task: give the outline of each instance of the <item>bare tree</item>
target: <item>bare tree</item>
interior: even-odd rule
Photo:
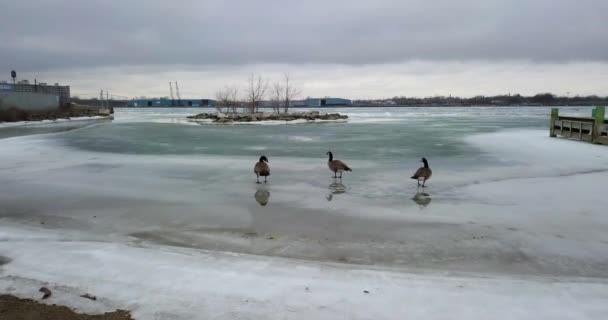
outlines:
[[[217,101],[215,105],[216,108],[219,113],[224,112],[223,109],[224,108],[228,109],[230,105],[230,94],[229,87],[224,87],[224,88],[217,91],[215,95]]]
[[[284,82],[285,80],[284,89],[284,93],[283,97],[284,99],[284,112],[287,113],[290,106],[290,104],[300,93],[299,89],[296,88],[290,81],[290,77],[289,73],[285,73],[284,76]]]
[[[215,105],[218,112],[231,112],[236,113],[237,108],[239,103],[238,102],[238,88],[235,86],[225,86],[224,88],[217,91],[215,96],[217,101],[216,105]]]
[[[262,79],[261,75],[257,75],[257,78],[253,73],[248,80],[248,85],[246,95],[246,99],[248,103],[250,112],[253,113],[258,111],[260,103],[263,99],[265,95],[268,86],[268,82]]]
[[[271,92],[271,104],[273,109],[276,113],[280,113],[282,104],[284,101],[283,97],[284,91],[282,86],[280,83],[276,82],[273,86]]]
[[[237,86],[231,86],[226,88],[228,88],[228,96],[230,103],[231,111],[234,113],[238,112],[237,111],[237,107],[239,106],[238,95],[238,91],[239,91]]]

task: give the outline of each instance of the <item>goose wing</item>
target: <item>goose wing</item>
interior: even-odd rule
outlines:
[[[415,172],[415,173],[412,177],[412,179],[424,178],[429,176],[427,170],[427,168],[421,167]]]
[[[333,167],[336,169],[334,170],[352,171],[352,170],[347,164],[340,160],[335,160],[333,162],[332,160]]]
[[[254,168],[254,173],[261,176],[266,176],[270,175],[270,169],[268,164],[264,162],[257,162]]]

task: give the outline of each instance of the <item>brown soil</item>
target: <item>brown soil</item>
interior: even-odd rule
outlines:
[[[0,319],[5,320],[93,320],[133,320],[129,312],[122,310],[118,310],[111,312],[98,315],[89,315],[77,313],[64,306],[50,305],[42,304],[30,299],[22,299],[8,295],[0,295]]]

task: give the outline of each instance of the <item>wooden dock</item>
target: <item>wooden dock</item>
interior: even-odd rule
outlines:
[[[599,144],[608,145],[608,120],[605,119],[605,107],[596,107],[592,113],[592,117],[588,118],[584,117],[560,116],[557,108],[552,108],[550,123],[550,137],[555,137],[559,136]]]

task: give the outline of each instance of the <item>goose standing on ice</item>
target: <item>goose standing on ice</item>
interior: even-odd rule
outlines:
[[[425,182],[430,179],[432,175],[432,171],[429,166],[427,161],[425,157],[420,160],[424,163],[424,167],[420,167],[411,178],[417,180],[418,186],[420,186],[420,180],[422,180],[422,187],[425,187]]]
[[[342,175],[343,171],[351,171],[352,173],[352,169],[348,167],[345,163],[339,160],[335,160],[333,159],[333,155],[331,151],[328,151],[327,154],[329,156],[328,165],[329,169],[333,172],[334,172],[334,178],[338,178],[337,174],[339,171],[340,175],[339,178],[342,178]]]
[[[264,182],[266,183],[267,182],[267,178],[270,174],[270,169],[268,164],[268,160],[266,156],[262,156],[258,159],[260,160],[255,164],[254,168],[254,172],[256,175],[257,183],[261,183],[259,181],[259,177],[262,176],[264,177]]]

